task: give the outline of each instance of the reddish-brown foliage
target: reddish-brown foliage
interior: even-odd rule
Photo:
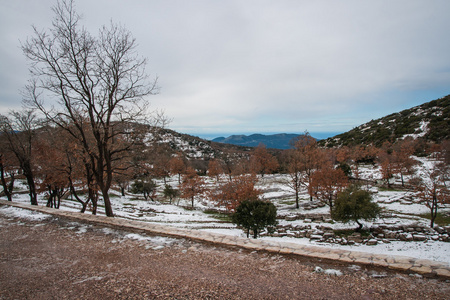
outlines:
[[[330,207],[330,213],[333,209],[333,206],[338,194],[348,186],[348,179],[342,170],[338,168],[334,168],[330,165],[328,165],[316,171],[312,176],[311,184],[310,188],[312,193],[316,198]]]
[[[204,188],[205,183],[202,177],[199,176],[194,169],[189,167],[183,176],[182,182],[180,186],[180,188],[181,194],[183,198],[190,199],[192,204],[192,207],[194,207],[194,200],[195,196],[204,192],[205,190],[205,186]]]
[[[222,206],[226,207],[229,212],[234,212],[236,208],[242,201],[247,200],[256,200],[261,195],[261,191],[255,188],[255,186],[257,179],[255,175],[243,175],[239,176],[235,176],[232,180],[221,185],[215,190],[209,192],[209,196],[212,201],[216,202],[218,206]]]

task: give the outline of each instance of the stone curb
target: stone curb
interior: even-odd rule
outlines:
[[[293,255],[337,261],[347,263],[383,267],[404,272],[413,272],[428,277],[439,277],[445,279],[450,279],[450,268],[448,264],[429,260],[400,256],[366,253],[362,252],[303,245],[286,242],[268,241],[231,236],[217,233],[205,232],[193,229],[188,229],[165,226],[138,221],[89,214],[55,209],[42,206],[36,206],[2,200],[0,200],[0,205],[6,205],[49,214],[73,220],[79,221],[137,232],[189,239],[203,242],[207,242],[227,246],[238,247],[249,250],[255,250],[264,251],[286,255]]]

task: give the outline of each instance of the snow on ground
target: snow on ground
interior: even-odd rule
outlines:
[[[204,198],[195,200],[195,209],[191,209],[190,201],[176,199],[172,205],[160,197],[155,201],[145,201],[141,196],[128,194],[123,197],[118,192],[111,190],[111,199],[114,213],[116,217],[184,228],[190,228],[235,236],[245,237],[245,233],[216,213],[207,212],[219,209]],[[415,242],[408,242],[394,241],[388,244],[380,243],[370,246],[360,244],[351,246],[334,244],[320,243],[304,238],[280,237],[262,237],[263,240],[278,241],[367,252],[391,255],[399,255],[450,263],[450,243],[438,241]],[[384,210],[384,217],[374,221],[365,223],[367,227],[380,224],[397,225],[420,224],[424,226],[429,226],[429,220],[419,216],[429,212],[427,207],[415,201],[414,194],[404,191],[388,191],[369,186],[375,200]],[[328,214],[330,209],[326,206],[311,206],[307,192],[303,191],[300,196],[300,208],[296,210],[294,194],[283,182],[287,177],[279,175],[265,175],[260,181],[258,187],[265,191],[263,197],[273,202],[277,207],[279,216],[287,216],[307,214]],[[17,216],[32,220],[45,221],[47,215],[11,207],[0,207],[0,213],[7,216]],[[379,170],[370,166],[362,166],[359,171],[363,178],[372,180],[380,178]],[[307,221],[312,228],[325,225],[334,229],[342,229],[355,228],[354,224],[344,224],[337,222],[320,223]],[[75,201],[68,199],[61,202],[61,209],[73,211],[80,211],[81,205]],[[282,225],[305,225],[305,220],[300,219],[292,221],[282,219],[278,222]],[[14,194],[13,202],[29,203],[28,195],[24,194]],[[154,241],[159,246],[170,246],[172,241],[166,239],[158,243]],[[149,239],[140,235],[131,234],[126,238],[139,239]],[[168,183],[176,187],[178,176],[169,179]],[[89,227],[77,226],[77,233],[82,234]],[[428,167],[433,163],[425,159],[420,159],[421,164]],[[440,207],[440,212],[450,212],[450,205]],[[40,205],[45,205],[44,195],[40,195],[38,201]],[[98,214],[104,214],[101,200],[99,201]],[[19,182],[18,189],[26,190],[26,185]],[[208,185],[213,185],[215,180],[207,179]],[[165,185],[162,181],[156,181],[161,188]]]
[[[17,217],[28,220],[35,221],[42,221],[51,217],[50,215],[37,212],[9,206],[3,206],[5,207],[0,207],[0,214],[1,214],[7,217]]]

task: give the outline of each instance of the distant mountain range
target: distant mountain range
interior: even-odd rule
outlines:
[[[349,131],[327,139],[320,140],[319,144],[330,147],[338,147],[342,145],[370,145],[380,146],[386,141],[394,142],[398,139],[407,137],[420,138],[429,141],[439,142],[450,139],[450,95],[440,99],[434,100],[415,107],[374,120],[361,125]],[[158,143],[165,143],[175,152],[181,152],[191,160],[208,160],[214,158],[219,158],[229,153],[235,153],[239,155],[248,155],[252,149],[251,147],[256,147],[261,143],[270,149],[289,149],[291,140],[299,136],[298,134],[279,134],[265,135],[261,134],[243,135],[236,135],[216,138],[211,141],[173,131],[169,129],[161,129]]]
[[[227,137],[219,137],[212,140],[213,142],[230,144],[248,147],[256,147],[261,144],[264,144],[267,148],[280,149],[287,149],[291,148],[290,142],[295,138],[299,136],[298,134],[289,134],[283,133],[281,134],[263,135],[263,134],[241,135],[234,135]]]

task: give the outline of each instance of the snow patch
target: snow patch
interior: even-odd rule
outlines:
[[[5,216],[10,217],[14,217],[21,218],[33,221],[41,221],[47,219],[51,217],[50,215],[38,212],[28,210],[15,207],[7,206],[0,208],[0,213]]]

